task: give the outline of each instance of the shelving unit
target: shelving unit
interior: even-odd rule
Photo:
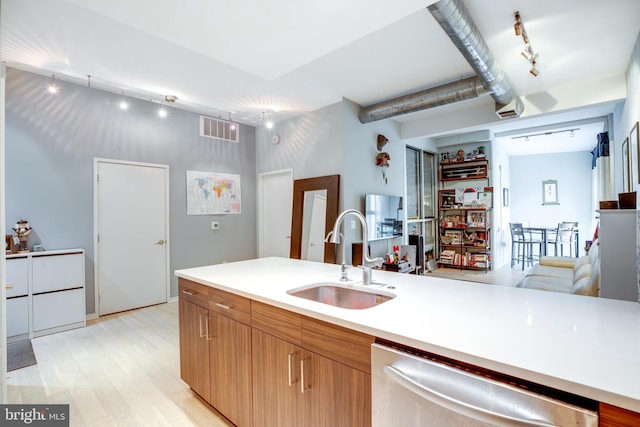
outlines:
[[[491,269],[491,232],[493,188],[489,186],[489,161],[483,157],[457,161],[451,161],[447,160],[440,163],[439,174],[441,188],[438,193],[438,262],[441,267],[447,267],[472,270],[487,271]]]
[[[461,208],[439,208],[439,243],[440,252],[439,263],[443,266],[488,271],[491,266],[490,239],[490,227],[488,221],[489,210],[485,209],[460,207]]]

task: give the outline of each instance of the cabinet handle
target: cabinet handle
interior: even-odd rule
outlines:
[[[202,323],[203,316],[206,320],[208,316],[200,314],[199,317],[199,336],[202,338],[206,336],[205,333],[204,331],[203,333],[203,321]],[[207,328],[208,330],[208,325]]]
[[[296,354],[297,353],[292,353],[288,355],[288,386],[291,387],[296,381],[296,380],[293,376],[293,359],[295,358]]]
[[[14,287],[14,285],[12,284],[7,284],[6,287],[6,289],[13,289]]]
[[[216,303],[215,305],[218,307],[222,308],[226,310],[229,310],[233,307],[220,303]]]
[[[209,335],[209,323],[211,319],[209,316],[205,316],[206,320],[205,334],[206,338],[208,341],[213,339],[214,337]]]
[[[309,360],[308,358],[304,358],[306,359],[302,359],[300,363],[301,377],[301,393],[305,393],[305,390],[309,387],[306,387],[305,382],[305,371],[304,366],[305,368],[305,362]]]
[[[182,290],[183,293],[187,295],[193,296],[194,294],[194,292],[187,290]]]

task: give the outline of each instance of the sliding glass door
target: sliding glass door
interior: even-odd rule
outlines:
[[[423,150],[407,146],[406,151],[406,190],[407,230],[409,245],[420,239],[416,236],[421,236],[424,249],[422,266],[422,272],[427,261],[435,258],[435,228],[436,212],[435,161],[434,154]]]

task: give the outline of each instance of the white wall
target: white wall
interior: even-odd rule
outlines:
[[[579,248],[582,254],[585,240],[591,240],[596,226],[595,213],[592,208],[592,173],[591,169],[592,157],[590,152],[571,152],[565,153],[511,157],[509,166],[510,174],[511,222],[528,222],[532,225],[541,226],[554,226],[563,221],[579,222],[580,232]],[[557,180],[557,192],[559,205],[542,205],[542,182],[546,180]]]

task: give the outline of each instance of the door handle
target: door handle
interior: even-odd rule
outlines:
[[[165,240],[161,240],[163,239],[160,240],[154,244],[158,245],[163,245],[165,244]]]
[[[6,287],[6,289],[13,289],[14,287],[14,285],[12,284],[7,284]]]

